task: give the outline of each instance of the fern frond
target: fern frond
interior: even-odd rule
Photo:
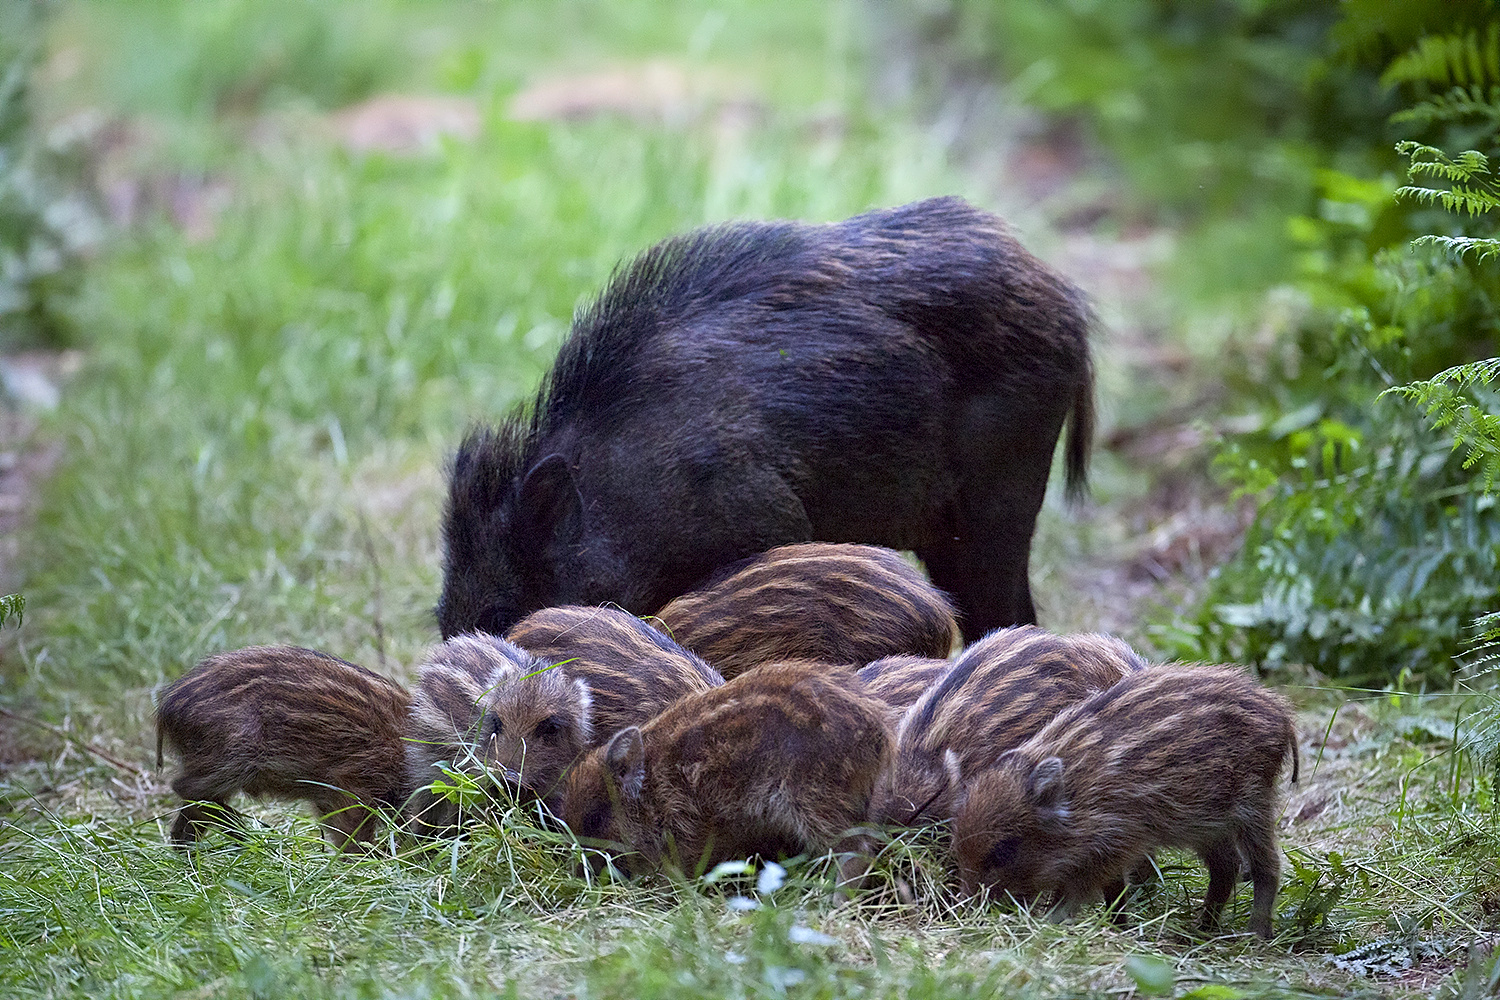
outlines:
[[[1448,211],[1476,216],[1500,207],[1500,191],[1489,178],[1492,172],[1489,158],[1478,150],[1466,150],[1451,157],[1440,149],[1409,141],[1397,144],[1397,151],[1409,157],[1408,173],[1411,178],[1426,177],[1448,182],[1449,187],[1442,188],[1408,185],[1397,189],[1397,197],[1441,206]]]
[[[1416,385],[1450,383],[1460,386],[1475,384],[1492,384],[1500,379],[1500,357],[1492,357],[1452,367],[1440,372],[1424,382],[1412,383]],[[1500,611],[1494,615],[1496,628],[1500,631]],[[1496,638],[1500,638],[1498,630]]]
[[[1474,118],[1482,119],[1492,131],[1500,131],[1500,86],[1492,86],[1487,90],[1477,85],[1467,89],[1456,87],[1442,95],[1427,98],[1390,116],[1393,123],[1412,123],[1422,126]]]
[[[1459,153],[1455,158],[1438,148],[1407,140],[1396,144],[1396,152],[1409,157],[1409,173],[1426,175],[1462,182],[1471,181],[1477,176],[1491,174],[1489,158],[1478,150],[1466,150]]]
[[[1412,246],[1432,245],[1444,250],[1460,261],[1470,254],[1474,254],[1477,263],[1481,263],[1493,257],[1500,256],[1500,240],[1468,237],[1450,237],[1434,235],[1427,235],[1413,239]]]
[[[1458,746],[1494,771],[1500,772],[1500,695],[1491,690],[1482,695],[1459,737]],[[1477,619],[1472,626],[1473,636],[1459,660],[1461,675],[1471,683],[1487,673],[1493,675],[1500,667],[1500,612],[1490,612]]]
[[[1439,189],[1411,186],[1404,186],[1397,189],[1396,196],[1440,206],[1447,211],[1477,216],[1500,207],[1500,195],[1484,189],[1461,186],[1448,189]]]
[[[12,617],[16,619],[17,628],[23,623],[25,602],[24,596],[20,594],[0,595],[0,625]]]
[[[1428,379],[1390,387],[1381,393],[1381,397],[1388,395],[1397,395],[1410,399],[1427,408],[1448,403],[1455,395],[1455,387],[1462,388],[1470,385],[1493,384],[1500,379],[1500,357],[1493,357],[1452,367],[1440,372]]]
[[[1489,25],[1482,39],[1473,29],[1465,35],[1425,36],[1411,50],[1392,61],[1381,77],[1381,85],[1390,86],[1400,83],[1434,84],[1443,86],[1500,83],[1500,21]]]
[[[1428,379],[1391,387],[1380,395],[1395,394],[1411,400],[1423,409],[1433,428],[1451,430],[1454,450],[1466,449],[1461,465],[1466,469],[1476,469],[1484,492],[1490,492],[1500,478],[1500,414],[1491,413],[1460,392],[1466,386],[1495,383],[1500,377],[1500,356],[1449,368]],[[1500,615],[1496,615],[1496,639],[1500,641]],[[1488,241],[1496,244],[1494,253],[1500,253],[1500,241]]]

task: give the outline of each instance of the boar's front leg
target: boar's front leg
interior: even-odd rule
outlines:
[[[970,400],[955,437],[957,491],[951,509],[934,528],[928,544],[917,550],[935,584],[953,596],[961,611],[960,626],[967,643],[995,628],[1037,622],[1028,579],[1029,553],[1037,517],[1044,500],[1053,452],[1065,416],[1061,409],[1051,421],[1034,412],[1017,412],[1015,404],[993,396]]]

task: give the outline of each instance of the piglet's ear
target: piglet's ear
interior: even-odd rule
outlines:
[[[627,800],[633,800],[640,796],[644,783],[644,750],[642,734],[638,727],[631,726],[617,732],[607,744],[604,755],[606,766],[617,782]]]
[[[944,770],[949,787],[957,790],[962,788],[960,761],[956,752],[949,748],[944,751],[943,762]]]
[[[519,491],[513,530],[522,550],[535,559],[557,559],[582,536],[582,498],[566,459],[561,454],[552,454],[541,460],[527,472]]]
[[[579,709],[578,726],[578,731],[575,736],[583,746],[591,745],[593,738],[593,717],[592,694],[590,687],[581,677],[574,677],[573,683]]]
[[[1063,779],[1064,765],[1061,759],[1056,757],[1049,757],[1037,762],[1027,779],[1026,788],[1027,799],[1039,810],[1056,811],[1063,805]]]

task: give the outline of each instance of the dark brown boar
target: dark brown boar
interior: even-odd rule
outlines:
[[[498,637],[479,633],[455,636],[429,651],[411,707],[407,748],[407,768],[414,791],[409,809],[409,825],[414,832],[429,834],[452,833],[461,820],[459,805],[430,789],[433,781],[443,779],[438,763],[478,778],[499,780],[518,796],[535,785],[534,772],[564,769],[592,739],[590,695],[586,684],[554,669],[552,664]],[[488,709],[495,694],[522,685],[528,695],[526,712],[503,718]],[[508,766],[497,759],[502,747],[507,751],[523,729],[533,736],[518,767]]]
[[[1242,850],[1255,888],[1249,926],[1261,937],[1268,937],[1281,868],[1275,833],[1278,779],[1287,756],[1293,759],[1292,781],[1297,780],[1296,743],[1291,708],[1287,701],[1234,668],[1173,664],[1133,674],[1057,716],[1037,734],[989,768],[964,774],[965,792],[954,821],[955,843],[961,878],[966,891],[1007,892],[1023,902],[1051,890],[1064,914],[1101,893],[1112,899],[1122,890],[1124,874],[1156,847],[1191,847],[1202,856],[1210,875],[1202,919],[1205,930],[1215,926],[1237,878]]]
[[[650,619],[677,642],[708,660],[727,678],[760,664],[791,660],[805,660],[839,664],[863,664],[895,653],[946,658],[959,635],[950,601],[896,552],[876,546],[846,544],[805,543],[778,547],[723,568],[696,589],[670,602]]]
[[[721,566],[781,544],[811,541],[860,541],[916,551],[939,587],[954,596],[969,638],[998,626],[1036,621],[1026,573],[1030,543],[1059,435],[1070,424],[1065,463],[1071,488],[1083,486],[1093,418],[1093,378],[1088,341],[1091,318],[1083,296],[1010,237],[1002,221],[955,198],[936,198],[821,226],[782,221],[728,223],[665,240],[619,270],[593,305],[581,310],[536,398],[497,428],[472,429],[452,460],[444,522],[445,567],[437,618],[444,637],[475,629],[501,635],[528,612],[552,605],[616,603],[633,614],[653,613]]]
[[[163,692],[157,709],[158,767],[167,742],[180,754],[182,769],[171,786],[188,803],[179,812],[170,836],[176,844],[190,844],[215,824],[231,827],[242,817],[227,803],[237,793],[310,801],[321,817],[325,833],[337,848],[350,849],[358,842],[373,844],[377,809],[400,810],[408,795],[402,739],[410,697],[403,687],[371,671],[318,651],[288,646],[256,646],[210,656]]]
[[[898,719],[931,687],[938,682],[955,661],[917,656],[900,655],[885,657],[870,663],[855,672],[855,676],[867,693],[890,706]]]
[[[955,770],[967,774],[992,763],[1002,753],[1030,739],[1060,711],[1109,686],[1128,673],[1145,669],[1147,663],[1120,639],[1098,634],[1052,635],[1031,625],[994,631],[964,651],[936,683],[929,687],[901,718],[897,731],[897,756],[892,779],[875,813],[881,821],[906,824],[950,818],[959,790],[954,779]]]
[[[681,700],[645,726],[623,729],[583,759],[567,777],[561,814],[577,837],[622,844],[621,866],[632,875],[668,865],[685,872],[703,871],[722,861],[757,855],[774,858],[830,849],[857,852],[843,864],[846,878],[862,872],[865,840],[853,830],[866,820],[876,784],[889,763],[892,745],[884,707],[824,664],[785,663],[761,666],[708,691]]]

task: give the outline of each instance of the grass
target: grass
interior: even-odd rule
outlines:
[[[144,136],[131,167],[145,177],[208,172],[232,193],[207,235],[187,236],[160,214],[124,233],[90,265],[74,314],[89,362],[41,433],[64,453],[20,544],[27,615],[0,659],[0,706],[54,727],[0,726],[0,992],[7,996],[167,997],[776,996],[810,997],[1101,996],[1164,988],[1202,998],[1434,991],[1471,940],[1491,937],[1500,894],[1492,783],[1451,754],[1450,703],[1300,692],[1307,746],[1326,746],[1289,802],[1282,836],[1291,857],[1273,946],[1191,932],[1204,877],[1192,858],[1164,855],[1165,881],[1132,902],[1123,928],[1090,911],[1068,925],[953,899],[939,838],[900,838],[880,857],[878,885],[850,905],[832,898],[826,858],[793,863],[785,886],[758,893],[751,878],[716,884],[592,884],[572,874],[572,853],[514,809],[442,851],[348,859],[328,853],[311,820],[292,807],[251,805],[261,824],[241,849],[219,839],[188,857],[163,842],[174,801],[152,765],[151,690],[210,652],[263,641],[311,645],[406,679],[432,639],[442,462],[468,420],[496,415],[532,390],[575,308],[622,258],[675,231],[734,216],[843,217],[866,208],[951,191],[985,201],[985,185],[947,162],[942,142],[906,113],[866,103],[860,7],[742,0],[709,17],[693,4],[368,4],[223,2],[61,4],[53,22],[43,99],[52,116],[101,105]],[[748,125],[708,115],[679,123],[510,121],[507,102],[533,77],[628,65],[660,55],[756,96]],[[391,88],[469,96],[483,113],[480,137],[411,156],[349,154],[317,127],[325,111]],[[1065,515],[1049,512],[1037,558],[1042,601],[1076,628],[1059,565],[1075,554]],[[1382,956],[1410,941],[1427,941],[1437,954],[1408,979],[1336,967],[1329,957],[1363,946]]]

